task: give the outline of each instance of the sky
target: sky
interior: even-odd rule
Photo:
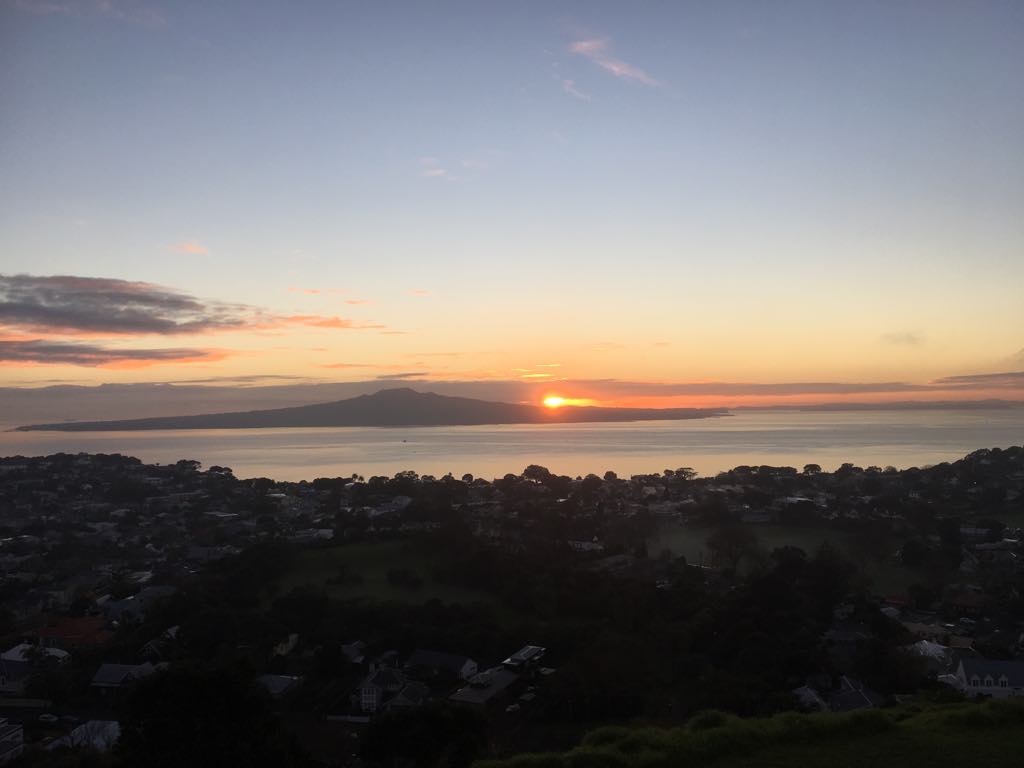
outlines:
[[[530,401],[550,396],[612,405],[665,405],[1024,397],[1024,3],[1010,2],[336,2],[0,0],[0,386],[196,381],[247,386],[287,382],[482,382]]]

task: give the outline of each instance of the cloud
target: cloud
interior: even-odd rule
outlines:
[[[571,53],[583,56],[614,76],[618,78],[635,82],[651,87],[661,86],[660,82],[638,67],[615,57],[609,52],[610,42],[607,38],[592,38],[571,42],[567,48]]]
[[[987,389],[1024,389],[1024,371],[985,374],[960,375],[941,378],[935,381],[935,385],[945,387],[959,387]]]
[[[377,323],[361,323],[348,318],[334,316],[305,315],[293,315],[289,316],[272,316],[264,327],[273,328],[290,325],[297,325],[321,328],[362,330],[369,329],[385,329],[385,325]]]
[[[886,343],[894,345],[907,346],[920,346],[926,343],[925,337],[921,334],[913,332],[896,332],[881,335],[881,340]]]
[[[0,275],[0,326],[31,331],[35,333],[98,334],[185,334],[244,327],[249,310],[245,306],[202,301],[184,293],[152,284],[113,279],[67,276]]]
[[[591,102],[591,97],[587,94],[577,89],[573,80],[571,79],[562,79],[562,88],[565,93],[572,96],[577,99],[583,101]]]
[[[209,249],[205,246],[195,241],[183,241],[170,246],[171,250],[180,253],[192,255],[209,255]]]
[[[287,292],[296,293],[301,293],[307,295],[318,295],[322,292],[320,289],[312,288],[304,288],[292,286],[287,288]]]
[[[291,383],[297,382],[308,383],[315,383],[323,380],[308,376],[284,374],[253,374],[249,375],[229,375],[192,379],[173,380],[164,383],[175,385],[233,384],[244,386],[254,385],[258,386],[279,381]]]
[[[758,396],[829,395],[931,391],[937,388],[931,385],[899,382],[863,383],[837,382],[794,382],[772,383],[738,382],[641,382],[612,379],[593,379],[589,380],[575,380],[571,382],[605,395],[628,396]]]
[[[399,380],[422,377],[429,375],[429,372],[424,371],[422,372],[406,372],[391,374],[383,374],[376,377],[376,380]]]
[[[420,171],[419,175],[424,178],[430,178],[441,179],[453,181],[457,178],[449,172],[448,168],[444,167],[439,159],[434,157],[421,157],[419,160]]]
[[[425,297],[430,295],[430,291],[423,289],[414,289],[408,292],[410,295],[418,297]]]
[[[298,325],[310,327],[342,329],[381,329],[386,326],[375,323],[361,323],[337,316],[305,315],[282,316],[254,306],[202,300],[183,292],[153,284],[115,279],[69,276],[0,275],[0,330],[10,337],[13,332],[53,335],[92,336],[125,335],[182,335],[226,331],[265,330]]]
[[[0,362],[18,364],[57,364],[93,367],[140,367],[157,364],[211,362],[223,359],[227,354],[221,350],[177,348],[135,349],[112,348],[91,344],[42,340],[18,341],[0,340]]]
[[[54,2],[50,0],[14,0],[13,6],[22,11],[38,15],[63,15],[75,17],[84,17],[93,16],[151,27],[162,26],[167,22],[161,12],[154,7],[132,0],[66,0],[62,2]]]

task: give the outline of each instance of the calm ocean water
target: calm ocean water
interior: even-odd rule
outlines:
[[[411,469],[421,474],[470,473],[487,479],[521,471],[529,464],[541,464],[555,472],[575,476],[612,470],[623,476],[688,466],[708,475],[743,464],[802,466],[813,461],[830,470],[847,461],[863,466],[921,466],[955,459],[979,448],[1024,445],[1024,408],[967,411],[749,412],[714,419],[603,424],[539,425],[388,429],[350,428],[125,432],[106,433],[0,432],[0,455],[41,455],[60,451],[118,453],[135,456],[146,462],[170,463],[182,458],[231,467],[238,477],[264,476],[284,480],[312,479],[319,476],[388,475]]]

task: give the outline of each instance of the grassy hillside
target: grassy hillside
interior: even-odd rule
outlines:
[[[624,768],[637,765],[646,768],[680,768],[712,766],[720,768],[781,768],[790,766],[840,768],[926,768],[961,768],[966,765],[1019,766],[1024,749],[1024,701],[1011,700],[882,710],[869,710],[842,715],[789,713],[765,719],[741,719],[711,711],[693,717],[685,728],[667,729],[636,727],[608,727],[590,733],[579,747],[565,753],[525,754],[504,760],[479,762],[475,768]]]
[[[312,587],[323,590],[331,599],[363,599],[375,602],[390,601],[419,604],[435,599],[445,603],[484,603],[497,607],[497,599],[487,592],[438,583],[432,577],[442,555],[415,541],[405,540],[362,543],[302,550],[279,582],[277,594],[285,594],[295,587]],[[393,583],[388,579],[389,572],[399,568],[419,581],[415,586]]]

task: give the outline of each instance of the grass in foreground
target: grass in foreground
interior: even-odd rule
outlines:
[[[518,755],[506,760],[477,762],[476,768],[618,768],[641,766],[645,768],[681,768],[711,766],[722,768],[780,768],[787,766],[842,768],[917,768],[961,768],[968,765],[1000,767],[1019,766],[1024,752],[1024,701],[1005,700],[987,702],[853,712],[845,715],[788,713],[769,718],[744,720],[717,712],[698,713],[685,727],[670,729],[639,727],[606,727],[590,733],[579,747],[564,753]]]

